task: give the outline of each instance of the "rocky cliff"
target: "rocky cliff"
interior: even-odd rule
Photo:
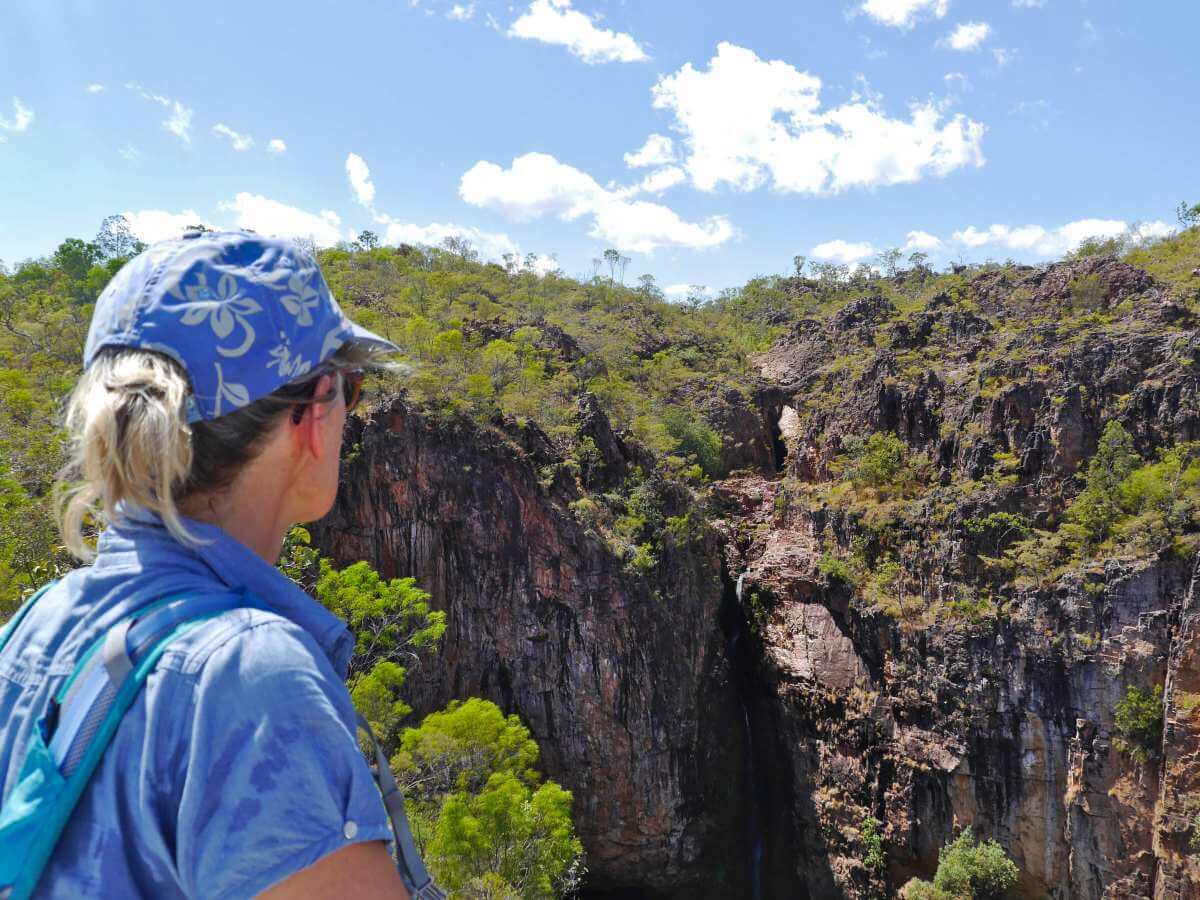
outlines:
[[[546,772],[572,790],[593,894],[640,896],[889,897],[908,877],[932,873],[939,848],[965,825],[1002,843],[1021,869],[1021,897],[1200,897],[1200,858],[1193,849],[1200,811],[1200,580],[1192,544],[1086,560],[1021,583],[1000,565],[1013,538],[976,525],[996,511],[1038,530],[1056,527],[1107,421],[1120,421],[1146,460],[1163,447],[1200,439],[1200,342],[1190,306],[1143,271],[1107,257],[1042,268],[973,272],[928,302],[906,302],[904,289],[865,292],[829,316],[797,321],[758,362],[762,381],[749,397],[714,387],[699,408],[723,438],[723,468],[736,470],[698,495],[648,474],[665,527],[654,566],[631,567],[604,538],[579,502],[654,466],[654,460],[585,396],[577,420],[598,451],[581,472],[566,465],[562,449],[534,427],[430,416],[399,398],[350,425],[352,453],[335,513],[316,533],[322,547],[340,560],[367,559],[387,575],[413,575],[449,615],[441,656],[411,677],[414,708],[427,712],[458,696],[481,695],[522,716],[540,743]],[[858,438],[874,433],[898,436],[911,463],[914,483],[892,493],[849,486],[844,468]],[[1113,713],[1128,687],[1164,686],[1162,741],[1139,759],[1119,749]],[[881,823],[887,866],[867,868],[862,826],[872,816]],[[690,508],[707,513],[697,524],[677,527]]]

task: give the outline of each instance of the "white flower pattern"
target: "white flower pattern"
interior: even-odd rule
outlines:
[[[287,345],[285,336],[281,332],[281,337],[286,341],[277,345],[269,351],[271,359],[265,364],[267,368],[275,367],[280,377],[295,378],[305,374],[311,370],[313,364],[304,360],[301,354],[292,355],[291,348]]]
[[[281,303],[288,312],[296,317],[298,325],[307,327],[313,324],[313,320],[310,310],[318,306],[320,299],[320,293],[308,283],[312,276],[314,270],[310,269],[292,274],[288,281],[287,289],[291,292],[281,297]]]
[[[215,400],[214,417],[222,416],[222,400],[227,399],[234,408],[241,408],[249,403],[249,392],[244,384],[224,381],[224,375],[219,362],[214,362],[214,366],[217,376],[217,391]]]
[[[207,320],[217,338],[223,340],[233,332],[235,325],[240,325],[245,333],[242,343],[231,348],[218,345],[215,350],[224,357],[236,357],[244,355],[253,345],[255,338],[255,330],[246,317],[262,311],[261,305],[251,297],[240,296],[238,284],[233,276],[226,274],[219,277],[215,292],[208,285],[206,276],[203,272],[198,274],[195,283],[184,288],[183,292],[190,305],[184,312],[180,320],[183,325],[196,326]]]

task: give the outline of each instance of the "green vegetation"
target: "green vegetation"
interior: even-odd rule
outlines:
[[[936,873],[932,882],[915,879],[910,880],[900,892],[904,900],[998,900],[1017,884],[1019,870],[996,841],[975,842],[972,832],[968,827],[954,841],[942,848]]]
[[[385,750],[396,752],[390,763],[404,791],[415,840],[438,883],[462,896],[497,898],[551,898],[575,888],[582,876],[581,848],[571,818],[571,794],[552,782],[544,782],[534,769],[540,750],[516,715],[504,716],[496,705],[478,698],[452,702],[445,711],[428,715],[418,728],[399,728],[412,709],[402,699],[407,663],[433,651],[445,630],[445,613],[429,609],[428,596],[411,578],[384,580],[364,561],[339,569],[317,554],[305,529],[297,527],[290,532],[280,564],[281,571],[306,588],[325,606],[348,623],[357,640],[346,681],[355,707],[369,722]]]
[[[290,530],[279,565],[280,570],[307,590],[330,611],[346,622],[357,640],[346,683],[356,708],[368,721],[385,748],[393,748],[398,740],[397,728],[412,709],[400,698],[407,672],[406,663],[414,662],[435,649],[445,630],[445,612],[432,610],[428,604],[429,594],[417,587],[413,578],[385,580],[363,560],[339,570],[312,548],[309,532],[300,526]]]
[[[405,729],[392,764],[406,799],[408,813],[418,847],[440,886],[463,897],[552,898],[573,891],[582,876],[582,849],[570,817],[572,795],[553,782],[542,780],[534,768],[540,750],[516,716],[505,717],[493,703],[476,698],[451,704],[445,711],[428,715],[419,727]]]
[[[1040,531],[1012,546],[1006,554],[1018,574],[1017,586],[1033,586],[1051,581],[1066,569],[1098,556],[1124,555],[1147,557],[1174,551],[1183,557],[1197,550],[1196,530],[1200,523],[1200,443],[1179,444],[1162,450],[1157,461],[1146,463],[1136,454],[1130,434],[1115,420],[1108,423],[1088,467],[1084,487],[1068,507],[1063,522],[1056,531]]]
[[[1200,275],[1194,274],[1200,267],[1200,226],[1193,220],[1187,229],[1148,246],[1133,248],[1122,258],[1129,263],[1144,269],[1157,279],[1165,283],[1176,285],[1182,289],[1200,290]],[[1187,209],[1189,213],[1195,210],[1194,206]]]
[[[871,873],[882,874],[886,871],[887,861],[883,846],[881,828],[883,823],[878,820],[873,816],[869,815],[863,819],[859,829],[862,838],[864,851],[863,864]]]
[[[851,479],[856,486],[863,485],[879,489],[899,489],[909,472],[907,447],[896,435],[874,432],[864,442],[856,438],[848,441],[846,449],[855,459]]]
[[[1113,744],[1119,751],[1143,763],[1158,754],[1161,745],[1163,725],[1162,687],[1157,685],[1150,692],[1130,684],[1124,696],[1115,706],[1113,716],[1114,728],[1117,734]]]

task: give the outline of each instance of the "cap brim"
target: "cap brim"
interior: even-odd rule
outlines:
[[[347,342],[361,344],[385,352],[401,352],[400,348],[390,341],[374,333],[351,320],[347,320],[351,334]]]

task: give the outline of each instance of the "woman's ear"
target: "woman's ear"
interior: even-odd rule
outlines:
[[[296,406],[291,417],[293,435],[298,441],[301,449],[305,449],[316,459],[322,459],[326,452],[324,431],[333,425],[332,418],[325,407],[330,404],[310,402]],[[331,393],[335,387],[334,376],[326,374],[321,376],[314,388],[313,397],[323,397]]]

